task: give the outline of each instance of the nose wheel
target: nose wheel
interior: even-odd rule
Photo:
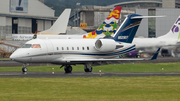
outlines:
[[[27,74],[27,65],[25,64],[23,64],[23,66],[22,70],[23,74]]]

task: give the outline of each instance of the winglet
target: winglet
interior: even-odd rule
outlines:
[[[154,55],[150,60],[154,60],[157,59],[158,54],[161,48],[159,48]]]

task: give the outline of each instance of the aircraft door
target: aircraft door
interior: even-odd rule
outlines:
[[[53,59],[54,52],[54,48],[52,42],[48,40],[45,40],[45,42],[47,49],[46,61],[49,62],[51,62]]]

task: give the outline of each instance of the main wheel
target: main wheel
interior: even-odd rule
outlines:
[[[88,64],[86,64],[84,68],[84,71],[87,72],[92,72],[92,67]]]
[[[65,71],[65,73],[71,73],[72,71],[72,66],[68,65],[66,65],[64,69]]]

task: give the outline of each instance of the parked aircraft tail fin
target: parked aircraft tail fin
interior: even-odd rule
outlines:
[[[116,6],[114,9],[104,21],[97,30],[94,31],[87,34],[83,35],[83,38],[87,39],[91,38],[93,39],[97,37],[97,36],[102,34],[103,35],[104,33],[104,36],[109,36],[115,33],[117,29],[117,26],[121,11],[122,6],[121,8],[121,6]]]
[[[168,33],[162,36],[158,37],[159,38],[165,38],[170,39],[171,38],[176,39],[180,39],[180,16],[179,16],[172,27]]]
[[[55,22],[50,28],[50,29],[43,31],[38,33],[38,35],[57,35],[61,33],[66,33],[68,23],[71,10],[72,9],[65,9],[63,12]]]
[[[36,39],[37,37],[37,29],[33,36],[33,39]]]

